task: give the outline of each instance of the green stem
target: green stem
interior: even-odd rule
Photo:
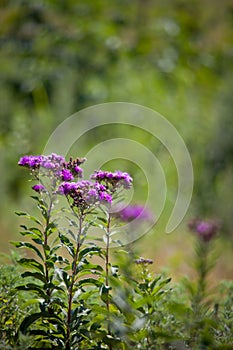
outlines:
[[[79,220],[79,227],[77,239],[77,243],[75,255],[73,259],[72,270],[71,281],[68,292],[68,303],[67,322],[66,341],[66,350],[70,350],[71,349],[70,344],[70,338],[72,319],[72,313],[73,295],[73,291],[76,277],[76,273],[78,258],[79,253],[81,245],[80,239],[82,231],[83,217],[84,216],[80,215]]]
[[[110,326],[110,313],[109,306],[110,308],[109,291],[109,254],[110,236],[110,232],[111,216],[109,212],[108,217],[107,224],[106,243],[106,248],[105,267],[105,284],[107,288],[106,299],[106,304],[108,316],[107,315],[108,330],[108,334],[111,335]],[[109,350],[112,350],[112,346],[113,345],[109,344]]]
[[[51,216],[51,214],[53,203],[53,197],[51,196],[49,196],[50,200],[48,208],[45,226],[44,232],[44,236],[43,249],[45,260],[44,264],[45,268],[45,274],[46,284],[48,287],[49,281],[49,270],[47,262],[48,257],[47,248],[46,250],[48,243],[48,233]],[[46,290],[46,293],[50,301],[51,293],[51,289],[47,287]],[[48,311],[51,312],[51,308],[49,306]]]

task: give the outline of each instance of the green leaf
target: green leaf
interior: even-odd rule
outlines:
[[[100,290],[100,296],[102,300],[106,303],[108,299],[109,300],[110,299],[110,295],[109,292],[112,288],[109,286],[104,285],[106,284],[102,284]]]
[[[102,286],[101,285],[101,283],[96,279],[90,277],[90,278],[83,279],[78,282],[78,283],[79,286],[83,286],[89,284],[94,285],[98,287]]]
[[[34,227],[28,228],[28,227],[24,225],[20,225],[24,230],[25,231],[20,231],[20,234],[24,236],[28,235],[32,237],[30,238],[37,238],[41,239],[43,238],[43,234],[39,229]]]
[[[43,226],[41,222],[35,217],[25,212],[18,211],[14,213],[19,216],[24,216],[28,219],[35,222],[41,226]]]
[[[44,287],[31,283],[28,283],[28,284],[17,286],[15,289],[19,291],[30,291],[38,293],[38,295],[42,298],[46,300],[48,299],[48,297],[44,291]]]
[[[46,229],[46,231],[48,235],[49,236],[57,230],[57,226],[54,222],[50,222]]]
[[[27,248],[34,251],[38,255],[41,260],[45,260],[44,259],[41,253],[38,249],[37,247],[36,247],[32,244],[28,242],[17,242],[11,241],[10,243],[16,247],[17,248]]]
[[[41,301],[41,299],[31,298],[26,302],[22,305],[23,310],[24,309],[27,308],[27,307],[35,304],[39,304]]]
[[[21,276],[23,278],[31,277],[35,279],[37,279],[43,282],[44,283],[46,283],[46,279],[44,275],[40,273],[36,272],[33,272],[28,271],[24,272]]]
[[[72,242],[64,235],[63,236],[60,232],[59,234],[59,237],[61,242],[66,248],[71,256],[74,257],[75,253],[74,247]]]
[[[102,217],[97,217],[97,219],[105,224],[107,224],[107,222],[106,218]]]
[[[153,290],[158,281],[161,280],[162,276],[160,275],[156,277],[150,284],[150,286],[151,290]]]
[[[101,248],[100,247],[92,246],[93,247],[89,247],[82,249],[79,253],[79,260],[80,260],[89,254],[97,252],[100,252],[101,250]]]
[[[23,333],[23,334],[27,333],[27,329],[36,321],[40,319],[45,319],[49,320],[49,322],[57,324],[61,324],[63,327],[64,321],[59,318],[58,316],[49,314],[48,312],[40,312],[28,316],[24,319],[20,326],[19,331]]]
[[[58,250],[58,249],[62,247],[62,246],[63,245],[59,244],[55,246],[51,249],[51,255],[54,255],[52,254]]]
[[[34,268],[38,270],[43,273],[44,273],[44,269],[43,265],[42,265],[34,259],[26,258],[22,258],[16,262],[20,263],[19,264],[25,267]]]

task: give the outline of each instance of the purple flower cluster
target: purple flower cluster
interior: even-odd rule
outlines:
[[[94,172],[96,173],[91,175],[91,178],[100,183],[104,183],[106,187],[112,191],[115,191],[117,188],[122,187],[126,189],[128,189],[131,187],[133,179],[132,178],[128,173],[120,171],[111,172],[99,170]]]
[[[129,205],[120,211],[117,216],[119,216],[122,221],[129,222],[137,218],[138,218],[141,220],[152,220],[152,215],[150,211],[144,207],[140,205]]]
[[[194,219],[189,222],[188,226],[190,230],[191,231],[195,233],[205,242],[209,242],[217,233],[220,228],[220,223],[215,220],[204,220]]]
[[[65,182],[60,185],[58,189],[58,193],[63,194],[69,197],[73,200],[72,207],[77,207],[83,210],[90,209],[93,205],[104,204],[111,204],[112,200],[112,196],[108,193],[106,187],[103,185],[86,180],[76,182]]]
[[[73,160],[73,159],[71,156],[69,162],[65,162],[64,165],[65,169],[68,169],[74,177],[82,177],[83,173],[83,169],[79,166],[86,161],[86,158],[77,158]],[[64,178],[64,181],[68,181],[70,180],[65,180]]]
[[[43,155],[39,155],[33,156],[34,155],[27,156],[27,155],[20,158],[18,165],[26,167],[33,169],[37,169],[40,167],[42,167],[46,169],[59,169],[65,161],[64,157],[53,153],[52,154],[47,156]]]
[[[35,169],[39,167],[42,161],[43,157],[44,156],[34,156],[30,155],[32,156],[25,156],[21,157],[18,163],[18,165],[26,167]]]
[[[74,179],[73,175],[71,171],[67,169],[63,169],[59,174],[61,177],[63,181],[72,181]]]
[[[70,158],[69,162],[65,162],[65,158],[63,156],[53,153],[47,156],[43,155],[39,155],[33,156],[33,155],[21,157],[18,163],[21,167],[22,166],[26,167],[30,169],[33,175],[38,179],[38,174],[41,176],[46,176],[50,178],[52,182],[52,188],[57,187],[57,182],[64,181],[71,181],[75,178],[82,177],[83,171],[79,165],[83,163],[87,159],[83,158],[78,158],[74,160]],[[37,187],[43,185],[36,185],[31,188],[37,192],[47,191],[45,188]]]
[[[47,178],[49,181],[49,186],[45,185],[44,180],[41,184],[33,185],[33,190],[39,193],[44,192],[50,192],[62,194],[68,197],[68,199],[72,201],[72,207],[77,207],[83,210],[90,209],[92,206],[102,204],[112,204],[112,195],[118,188],[122,187],[126,189],[130,188],[133,180],[128,173],[119,171],[111,172],[99,170],[90,176],[93,181],[82,180],[74,183],[74,179],[82,177],[83,171],[80,166],[87,158],[78,158],[74,159],[71,157],[67,163],[63,156],[53,153],[47,156],[43,155],[28,155],[21,158],[18,163],[19,165],[30,169],[32,174],[37,179],[42,176]]]

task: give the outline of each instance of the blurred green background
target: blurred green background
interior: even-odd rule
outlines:
[[[219,276],[228,278],[233,276],[231,260],[233,240],[233,123],[232,119],[233,55],[232,25],[233,5],[232,0],[112,0],[55,0],[33,1],[14,0],[8,1],[0,0],[0,76],[1,80],[0,91],[0,158],[1,170],[0,193],[0,220],[1,252],[10,251],[9,240],[17,238],[18,224],[13,212],[31,207],[32,203],[28,197],[30,187],[28,174],[17,166],[18,158],[25,154],[36,154],[41,153],[48,138],[55,128],[70,115],[86,107],[105,102],[120,101],[137,103],[154,109],[166,117],[177,129],[185,141],[192,158],[195,176],[194,194],[189,212],[182,224],[172,235],[164,235],[163,225],[159,223],[155,230],[138,242],[140,252],[156,260],[158,266],[168,266],[175,273],[185,273],[192,248],[192,237],[185,231],[188,218],[195,216],[220,218],[223,226],[217,250],[221,255],[218,266]],[[168,188],[175,193],[177,178],[175,166],[166,151],[157,145],[158,156],[166,173]],[[95,130],[90,137],[84,138],[83,142],[87,149],[105,138],[128,135],[129,130],[117,129],[111,131]],[[133,129],[131,137],[150,148],[150,141],[147,134]],[[161,222],[165,222],[173,207],[168,198]]]

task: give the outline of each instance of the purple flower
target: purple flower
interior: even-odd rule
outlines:
[[[138,205],[130,205],[126,207],[119,212],[118,215],[122,221],[129,222],[137,218],[138,218],[141,220],[152,220],[152,214],[149,210],[142,206]]]
[[[70,170],[66,169],[63,169],[61,172],[61,176],[63,181],[72,181],[74,178]]]
[[[18,163],[18,165],[23,166],[30,168],[38,168],[43,160],[43,156],[35,156],[29,155],[31,156],[25,156],[21,157]]]
[[[65,160],[63,156],[58,155],[54,153],[51,153],[53,154],[47,156],[43,155],[39,155],[33,156],[33,155],[21,157],[18,163],[18,165],[28,167],[33,169],[37,169],[40,167],[42,167],[46,169],[60,169]]]
[[[66,182],[62,183],[59,187],[58,192],[67,196],[73,200],[72,207],[79,207],[82,211],[87,209],[91,209],[95,205],[111,203],[112,199],[112,196],[106,192],[99,189],[99,183],[97,187],[96,185],[97,184],[87,180],[76,182]],[[103,189],[102,185],[100,189]]]
[[[75,182],[65,182],[63,183],[59,186],[57,193],[67,195],[77,190],[78,188],[77,183]]]
[[[45,187],[41,184],[37,184],[35,185],[31,188],[35,191],[41,193],[39,192],[45,191]]]
[[[99,192],[99,200],[102,202],[106,202],[111,204],[112,202],[112,196],[106,192]]]
[[[93,179],[100,183],[103,182],[111,191],[115,191],[118,188],[122,186],[123,188],[128,189],[131,187],[133,179],[132,178],[128,173],[120,171],[111,172],[99,170],[100,171],[96,171],[91,175],[91,179]]]
[[[64,157],[60,155],[58,155],[54,153],[51,154],[47,156],[43,156],[43,159],[40,165],[42,167],[46,169],[57,170],[62,168],[65,161]]]
[[[75,165],[77,166],[74,166],[73,170],[75,174],[79,175],[81,178],[83,173],[83,168],[82,170],[79,166]]]
[[[217,233],[220,228],[220,223],[215,220],[202,220],[194,219],[189,222],[188,226],[190,230],[191,231],[195,233],[205,242],[209,242]]]
[[[77,158],[73,160],[73,159],[71,156],[69,162],[64,163],[64,168],[70,170],[70,171],[74,177],[80,177],[80,179],[83,175],[83,169],[78,165],[80,165],[85,162],[86,158]]]

